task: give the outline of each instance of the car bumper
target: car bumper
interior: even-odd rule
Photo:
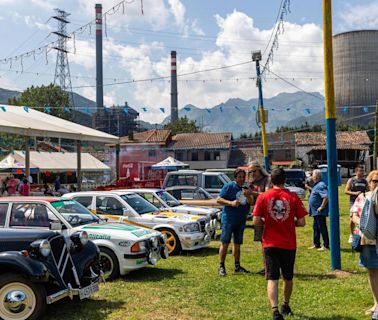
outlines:
[[[205,233],[195,233],[191,234],[187,233],[188,234],[183,234],[179,235],[180,240],[182,249],[185,250],[194,250],[206,247],[208,246],[212,238]]]
[[[121,273],[124,274],[128,272],[142,268],[147,266],[156,264],[159,260],[165,257],[167,259],[168,255],[166,252],[166,257],[162,251],[164,248],[163,246],[159,246],[159,247],[153,250],[148,251],[144,253],[136,254],[124,254],[123,258],[123,262],[121,268]]]

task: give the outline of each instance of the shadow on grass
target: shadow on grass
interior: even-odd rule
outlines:
[[[295,274],[294,277],[298,279],[304,279],[302,280],[311,279],[317,279],[321,280],[330,279],[335,279],[337,278],[336,275],[332,274],[306,274],[300,273],[302,274]]]
[[[196,257],[201,256],[199,257],[205,256],[203,257],[214,255],[218,255],[219,253],[219,248],[215,247],[208,247],[193,251],[184,251],[179,255],[186,257],[186,256],[190,257],[191,256]]]
[[[360,318],[356,318],[342,315],[335,315],[323,317],[312,316],[308,316],[301,314],[296,313],[295,315],[296,317],[294,318],[298,318],[304,320],[334,320],[338,319],[347,320],[357,320]]]
[[[180,269],[172,269],[150,268],[143,268],[129,273],[121,278],[121,280],[129,282],[144,282],[146,281],[151,282],[155,282],[165,280],[172,278],[173,278],[177,275],[185,273]]]
[[[117,302],[105,300],[93,300],[89,299],[87,300],[79,301],[75,299],[71,301],[71,300],[67,298],[48,306],[45,316],[39,320],[51,320],[56,319],[58,313],[60,319],[83,319],[85,316],[85,319],[107,319],[110,313],[111,313],[115,310],[120,308],[123,302]]]

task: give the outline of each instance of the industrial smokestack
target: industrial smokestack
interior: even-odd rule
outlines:
[[[172,123],[178,120],[178,101],[177,82],[177,78],[176,57],[176,51],[171,51],[171,121]]]
[[[103,69],[102,46],[102,4],[95,4],[96,20],[96,103],[97,111],[103,108]]]

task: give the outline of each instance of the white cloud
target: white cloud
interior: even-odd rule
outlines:
[[[20,8],[20,6],[28,7],[32,6],[33,7],[37,7],[38,9],[42,9],[46,11],[51,11],[59,6],[59,0],[0,0],[0,6],[8,6],[12,5],[12,6]]]
[[[40,30],[51,31],[53,30],[51,26],[43,22],[38,18],[34,16],[25,15],[24,18],[25,24],[30,27],[40,29]]]
[[[363,28],[376,28],[378,21],[378,4],[376,1],[369,4],[364,5],[348,4],[343,12],[340,13],[340,17],[342,20],[342,24],[345,28],[340,27],[344,29],[346,28],[351,29],[356,28],[360,29]]]
[[[69,59],[69,63],[73,63],[84,67],[85,69],[90,70],[94,68],[96,64],[95,49],[95,43],[92,41],[88,41],[75,39],[75,49],[74,44],[72,39],[68,44],[68,49],[70,53],[68,59]],[[74,52],[76,48],[76,54]]]
[[[185,21],[185,16],[186,10],[184,6],[180,1],[181,0],[168,0],[169,3],[171,7],[171,10],[173,14],[177,25],[181,27],[184,25]]]

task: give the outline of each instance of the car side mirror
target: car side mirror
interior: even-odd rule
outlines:
[[[129,216],[130,214],[131,213],[129,209],[125,208],[123,208],[123,215],[125,216]]]
[[[61,222],[50,222],[50,230],[57,231],[61,231],[63,228],[63,226]]]

